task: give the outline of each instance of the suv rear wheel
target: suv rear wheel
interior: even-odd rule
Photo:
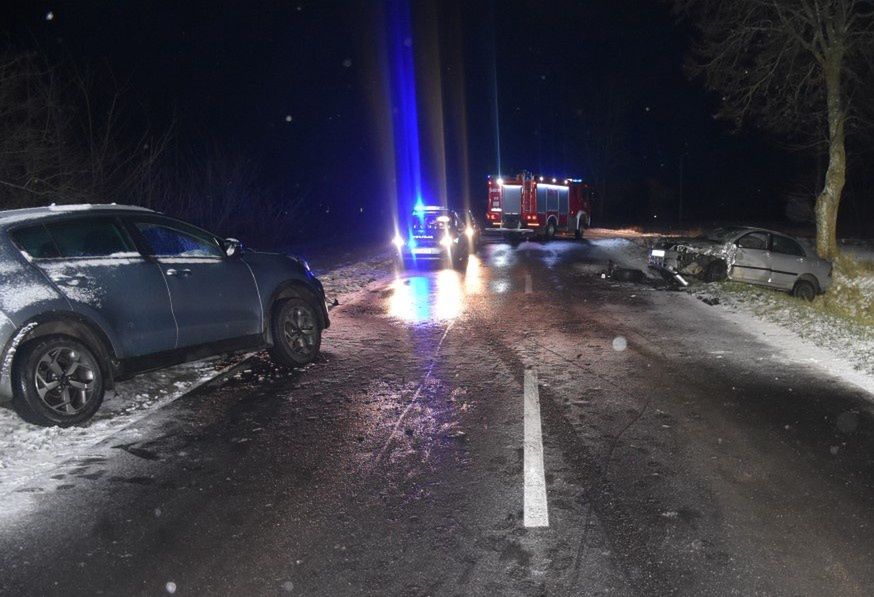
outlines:
[[[273,346],[268,350],[273,360],[284,366],[297,367],[305,365],[313,361],[319,354],[322,330],[317,312],[310,303],[301,298],[293,297],[281,303],[275,310],[272,323]]]
[[[20,348],[13,369],[14,398],[13,405],[21,417],[29,422],[41,425],[66,427],[86,421],[99,409],[104,397],[104,379],[98,358],[93,351],[80,341],[66,336],[48,336],[28,343]]]

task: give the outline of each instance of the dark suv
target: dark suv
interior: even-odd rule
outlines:
[[[0,399],[10,399],[21,417],[38,424],[67,426],[85,421],[95,413],[113,382],[146,371],[218,354],[267,347],[275,361],[290,367],[310,363],[319,353],[322,330],[330,325],[322,286],[301,258],[245,251],[237,240],[220,238],[193,225],[142,208],[107,205],[77,205],[0,211]]]

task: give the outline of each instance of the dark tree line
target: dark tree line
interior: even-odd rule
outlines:
[[[188,219],[222,234],[246,236],[271,244],[281,243],[289,230],[281,224],[294,221],[306,196],[305,191],[278,198],[274,189],[266,188],[255,161],[218,142],[183,143],[171,125],[159,129],[149,125],[147,112],[132,100],[133,93],[117,83],[110,72],[81,69],[70,63],[49,64],[37,54],[7,52],[0,55],[0,209],[75,203],[117,203],[141,205]]]

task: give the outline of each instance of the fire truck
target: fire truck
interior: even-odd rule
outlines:
[[[591,206],[596,194],[590,185],[578,179],[558,179],[535,176],[528,172],[521,172],[513,178],[488,177],[488,203],[486,213],[487,229],[497,233],[541,236],[550,239],[560,232],[573,232],[576,238],[581,238],[584,231],[591,223]]]

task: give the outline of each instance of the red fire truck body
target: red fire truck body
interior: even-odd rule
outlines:
[[[542,235],[550,239],[560,232],[573,232],[577,238],[581,238],[583,232],[591,223],[591,206],[595,195],[591,186],[581,180],[569,179],[558,180],[532,176],[528,173],[520,173],[514,178],[488,178],[488,202],[486,214],[487,223],[492,230]]]

